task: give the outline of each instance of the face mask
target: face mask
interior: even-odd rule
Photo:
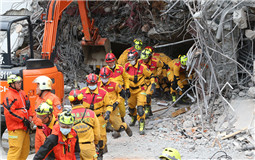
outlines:
[[[109,78],[101,78],[101,80],[105,85],[109,80]]]
[[[71,128],[61,128],[60,126],[60,130],[63,135],[66,135],[70,133],[71,132]]]
[[[97,88],[97,84],[96,84],[92,86],[88,86],[89,89],[91,90],[95,90]]]
[[[132,60],[134,61],[130,61],[130,64],[134,66],[136,64],[136,60]]]

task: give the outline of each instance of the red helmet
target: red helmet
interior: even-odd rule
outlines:
[[[109,78],[111,73],[110,69],[106,67],[102,67],[104,68],[101,68],[100,73],[100,77],[103,78]]]
[[[69,98],[70,102],[77,101],[81,101],[83,99],[83,95],[80,90],[76,89],[74,89],[69,93],[68,100]]]
[[[98,76],[96,74],[92,73],[90,73],[87,77],[86,81],[88,82],[86,83],[97,83],[98,81]]]
[[[138,57],[138,53],[134,48],[132,51],[131,49],[128,53],[128,57],[127,60],[130,61],[136,59]]]
[[[147,49],[150,50],[151,53],[154,53],[154,48],[150,46],[148,46],[143,49]]]
[[[114,54],[112,53],[107,53],[105,57],[105,61],[108,62],[114,62],[116,58]]]

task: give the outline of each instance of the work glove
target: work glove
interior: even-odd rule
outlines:
[[[130,88],[126,89],[126,97],[129,98],[130,98],[131,94],[129,89]]]
[[[17,102],[17,99],[14,99],[11,103],[10,105],[9,102],[8,97],[6,97],[6,106],[3,102],[4,107],[8,110],[10,110],[11,106],[15,103],[16,100]]]
[[[146,102],[149,103],[151,102],[151,96],[152,95],[148,94],[146,96]]]
[[[104,113],[104,118],[105,120],[109,120],[111,112],[110,111],[106,111],[105,115]]]
[[[156,84],[154,83],[152,83],[151,88],[150,92],[151,91],[154,91],[152,92],[153,94],[156,88]]]
[[[26,102],[26,109],[29,110],[30,108],[30,101],[28,100],[26,100],[25,104]]]
[[[119,102],[116,101],[113,105],[113,112],[115,110],[119,103]]]
[[[26,126],[29,131],[30,128],[30,121],[28,119],[24,118],[23,120],[24,126]]]
[[[163,82],[167,83],[168,82],[168,78],[167,77],[163,77]]]

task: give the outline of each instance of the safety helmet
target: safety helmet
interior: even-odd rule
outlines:
[[[97,83],[98,81],[98,76],[96,74],[92,73],[90,73],[87,77],[86,79],[87,83]]]
[[[147,49],[151,51],[151,53],[154,53],[154,48],[150,46],[148,46],[143,49]]]
[[[165,148],[162,153],[159,157],[160,158],[166,158],[168,160],[181,160],[181,158],[180,154],[176,149],[172,148]]]
[[[105,61],[108,62],[114,62],[116,58],[114,54],[112,53],[107,53],[105,57]]]
[[[128,53],[128,57],[127,60],[130,61],[137,59],[138,55],[138,53],[134,48],[132,51],[131,49]]]
[[[152,50],[149,48],[145,48],[141,53],[141,59],[147,59],[151,57],[152,55]]]
[[[101,68],[100,73],[100,77],[103,78],[109,78],[111,74],[110,69],[106,67],[102,67],[104,68]]]
[[[134,41],[134,45],[135,49],[139,51],[143,49],[142,48],[143,43],[141,39],[139,38],[135,39],[134,39],[133,43]]]
[[[73,124],[75,120],[75,116],[69,111],[64,111],[58,115],[58,119],[59,123],[67,125],[72,125]]]
[[[81,101],[83,99],[83,95],[80,90],[77,89],[73,89],[69,94],[68,98],[70,102],[77,101]]]
[[[47,99],[46,102],[41,103],[35,111],[36,111],[37,115],[43,115],[52,114],[53,110],[53,105],[52,107],[53,102],[49,99]]]
[[[45,76],[40,76],[36,78],[33,82],[34,83],[38,83],[39,85],[39,89],[42,90],[51,90],[52,88],[52,81],[49,77]]]
[[[8,76],[7,79],[7,83],[10,84],[15,82],[22,81],[22,78],[21,77],[14,74],[12,74]]]
[[[189,58],[185,55],[179,55],[179,58],[181,65],[186,66],[188,59]]]

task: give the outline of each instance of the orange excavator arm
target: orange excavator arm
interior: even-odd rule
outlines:
[[[56,54],[56,50],[57,46],[56,46],[58,26],[62,13],[67,6],[71,4],[73,0],[51,0],[51,1],[48,6],[45,24],[43,41],[42,48],[42,58],[44,59],[48,59],[52,61],[54,61]],[[79,11],[83,29],[82,32],[84,33],[84,37],[82,41],[82,45],[85,46],[100,46],[105,45],[106,41],[109,41],[105,38],[101,38],[99,34],[98,33],[98,28],[94,27],[94,19],[92,19],[92,23],[90,20],[88,16],[88,1],[80,0],[82,1],[78,1]],[[109,50],[109,45],[107,49]]]

